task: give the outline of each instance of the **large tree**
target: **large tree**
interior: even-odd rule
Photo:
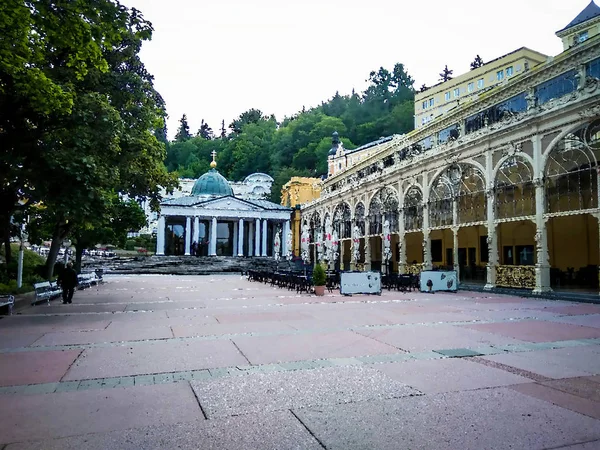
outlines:
[[[186,114],[184,113],[179,121],[180,123],[179,127],[176,134],[175,139],[176,142],[183,142],[188,140],[192,137],[190,133],[190,130]]]

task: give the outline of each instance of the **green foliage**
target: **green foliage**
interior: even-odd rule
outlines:
[[[317,263],[314,267],[312,275],[312,278],[314,286],[324,286],[326,283],[326,274],[324,269],[322,265]]]
[[[176,134],[175,139],[176,142],[184,142],[190,139],[191,137],[190,131],[188,123],[186,114],[183,114],[182,118],[180,120],[180,125]]]
[[[23,259],[23,283],[22,288],[17,289],[17,282],[18,258],[14,258],[10,263],[0,265],[0,294],[11,294],[28,292],[33,290],[33,283],[44,281],[44,277],[40,273],[40,267],[44,268],[45,259],[37,253],[24,248]],[[11,244],[11,250],[14,255],[18,255],[19,251],[19,244]],[[1,248],[0,254],[4,255],[4,248]]]

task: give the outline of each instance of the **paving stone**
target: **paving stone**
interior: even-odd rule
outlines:
[[[411,358],[413,359],[422,360],[437,359],[444,358],[444,356],[439,353],[433,351],[429,351],[427,352],[422,352],[410,353]]]
[[[154,384],[170,383],[174,382],[174,379],[173,374],[157,374],[159,375],[154,375]]]
[[[434,350],[434,352],[438,353],[444,356],[451,358],[459,358],[468,357],[481,356],[484,354],[469,349],[461,348],[456,349],[452,349]]]
[[[150,385],[154,384],[154,376],[152,375],[141,375],[139,376],[135,376],[134,379],[134,385],[137,386]]]
[[[44,394],[51,393],[55,391],[59,384],[60,383],[43,383],[45,384],[28,385],[24,391],[22,392],[28,395],[40,394]]]
[[[362,365],[363,363],[359,359],[355,358],[330,358],[329,361],[330,362],[335,366],[351,366]]]
[[[213,368],[209,369],[209,372],[212,377],[222,377],[242,374],[243,372],[234,367],[230,367],[232,368]],[[195,375],[193,379],[196,379]]]
[[[57,392],[55,393],[76,391],[77,390],[80,383],[80,381],[66,381],[68,382],[64,382],[58,383],[55,392]]]
[[[211,371],[207,370],[199,370],[195,371],[190,372],[192,376],[192,380],[199,380],[211,378],[213,375]]]
[[[192,381],[191,384],[202,407],[209,419],[244,414],[257,414],[262,412],[363,401],[386,398],[401,397],[420,394],[420,392],[385,376],[373,369],[365,367],[337,367],[333,368],[263,374],[252,374],[242,377],[231,377],[205,381]]]

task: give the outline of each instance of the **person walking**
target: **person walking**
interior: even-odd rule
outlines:
[[[69,262],[65,268],[59,276],[57,281],[62,290],[63,304],[72,303],[72,298],[76,287],[78,283],[77,273],[73,268],[72,262]]]

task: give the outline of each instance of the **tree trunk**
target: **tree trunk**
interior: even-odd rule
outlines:
[[[61,245],[63,241],[67,236],[69,230],[67,226],[57,223],[54,230],[52,238],[50,250],[47,258],[46,265],[46,279],[48,280],[52,279],[54,268]]]
[[[3,232],[3,241],[5,248],[5,258],[7,266],[11,262],[12,258],[12,254],[10,244],[10,226],[6,226],[6,223]]]

